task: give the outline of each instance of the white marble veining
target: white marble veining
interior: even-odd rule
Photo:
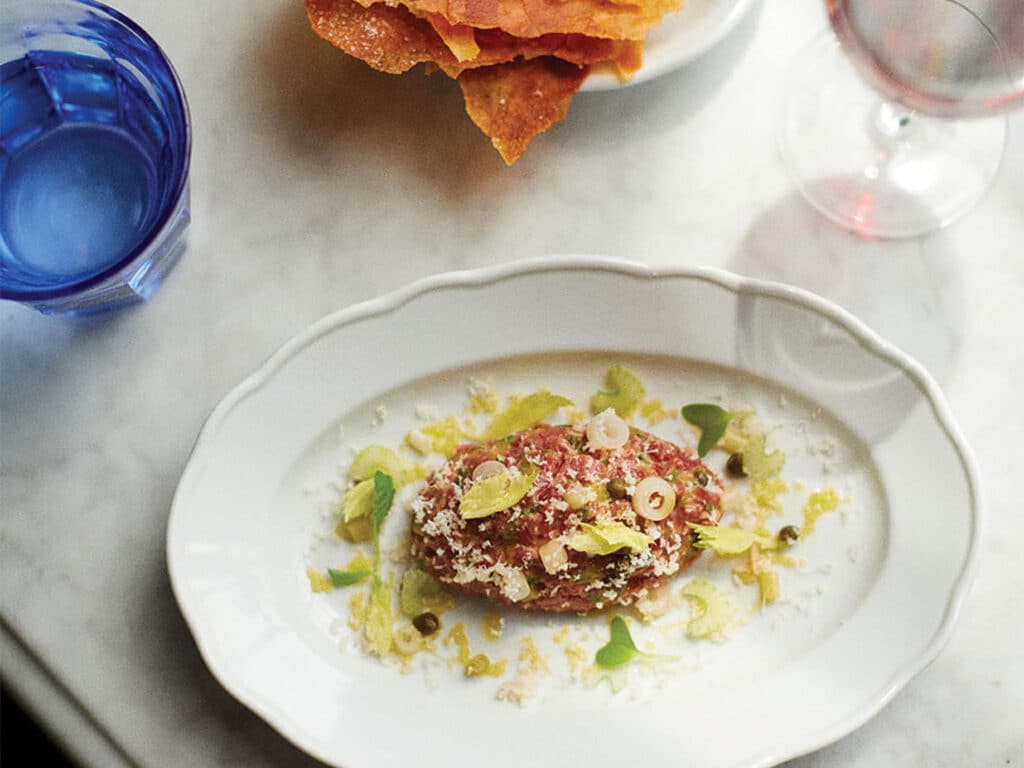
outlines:
[[[45,716],[71,701],[85,726],[106,734],[125,762],[151,766],[312,765],[308,759],[225,693],[204,668],[168,588],[164,553],[166,517],[177,480],[202,421],[221,396],[293,334],[325,313],[432,273],[558,252],[599,253],[656,264],[706,264],[801,285],[842,304],[923,362],[938,379],[977,458],[984,485],[986,527],[977,579],[947,649],[873,720],[840,742],[790,763],[790,768],[917,766],[948,768],[1024,766],[1024,652],[1024,593],[1017,549],[1024,533],[1014,465],[1024,419],[1024,114],[1013,115],[1006,157],[994,187],[969,216],[930,238],[896,243],[861,240],[837,231],[808,210],[787,179],[775,149],[775,124],[792,57],[825,23],[817,0],[766,1],[716,50],[688,69],[632,89],[578,96],[567,120],[539,138],[510,170],[464,115],[458,88],[441,77],[378,75],[318,42],[307,29],[300,0],[124,1],[117,5],[152,32],[175,62],[190,98],[195,136],[192,177],[194,221],[188,254],[149,305],[90,320],[44,317],[9,303],[0,304],[0,597],[4,676]],[[49,694],[24,681],[32,664],[50,674]]]

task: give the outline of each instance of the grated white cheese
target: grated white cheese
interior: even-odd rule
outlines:
[[[422,525],[426,514],[432,508],[432,503],[424,497],[418,495],[411,501],[411,507],[415,520],[418,525]]]
[[[457,562],[453,581],[457,584],[465,584],[474,582],[495,584],[504,596],[512,602],[518,602],[529,595],[529,587],[526,578],[520,570],[501,562],[483,565],[476,565]]]
[[[523,648],[520,653],[516,677],[501,686],[496,695],[499,700],[511,701],[522,706],[535,697],[540,678],[549,672],[549,667],[546,659],[539,654],[533,641],[528,637],[523,639]]]

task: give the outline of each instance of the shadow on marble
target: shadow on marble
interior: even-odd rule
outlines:
[[[685,66],[649,81],[614,91],[579,94],[573,102],[566,124],[567,130],[556,134],[560,143],[577,145],[587,152],[600,152],[621,144],[626,136],[630,142],[638,142],[676,129],[709,102],[719,91],[739,64],[750,47],[759,26],[763,3],[756,1],[749,12],[731,32],[713,48]]]
[[[66,388],[76,381],[74,370],[87,366],[92,352],[116,334],[123,324],[132,322],[134,314],[145,310],[145,305],[132,306],[106,313],[85,316],[65,315],[43,315],[27,307],[5,302],[0,307],[0,409],[3,413],[4,431],[7,435],[17,435],[21,427],[31,429],[37,419],[28,407],[45,408],[52,398],[69,398]]]
[[[881,240],[862,237],[840,228],[814,211],[796,190],[772,205],[752,223],[727,268],[742,275],[786,283],[803,288],[842,306],[884,338],[920,362],[941,385],[954,370],[964,340],[966,296],[961,264],[945,230],[927,237],[897,240]]]
[[[343,174],[352,154],[372,157],[384,177],[405,172],[430,181],[441,197],[464,199],[484,192],[497,193],[505,166],[489,142],[466,115],[459,85],[442,74],[426,76],[420,66],[400,76],[378,72],[315,36],[300,2],[283,7],[258,41],[254,59],[260,76],[251,78],[252,95],[251,106],[300,160]]]
[[[149,639],[141,645],[156,661],[155,679],[175,678],[173,686],[164,686],[165,696],[178,700],[164,702],[164,711],[176,709],[181,733],[191,733],[200,746],[183,748],[182,755],[201,756],[211,765],[286,766],[297,768],[327,768],[323,764],[296,747],[262,719],[228,693],[207,668],[174,599],[165,569],[154,573],[146,622]]]

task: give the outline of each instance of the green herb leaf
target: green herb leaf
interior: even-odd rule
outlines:
[[[595,657],[595,662],[597,666],[607,669],[615,668],[626,664],[639,652],[633,641],[626,623],[621,617],[617,616],[612,619],[610,627],[610,641],[598,650]]]
[[[610,642],[629,648],[635,652],[638,651],[625,620],[617,616],[613,618],[610,627]]]
[[[395,493],[394,483],[391,476],[378,470],[373,477],[373,503],[372,528],[375,539],[379,534],[382,525],[391,508]]]
[[[636,651],[627,647],[613,644],[610,642],[597,651],[595,661],[598,666],[607,669],[612,669],[627,664],[633,657],[636,653]]]
[[[392,642],[393,616],[391,610],[391,591],[393,576],[385,583],[380,574],[381,559],[380,542],[380,531],[394,501],[395,487],[393,477],[377,469],[373,476],[373,507],[371,519],[373,544],[372,579],[368,606],[367,621],[364,629],[367,649],[372,653],[381,656],[389,652]]]
[[[610,626],[610,641],[598,650],[595,656],[595,665],[604,669],[613,669],[624,665],[636,657],[648,662],[667,661],[678,661],[678,657],[674,656],[658,655],[642,652],[636,646],[632,638],[627,624],[621,617],[617,616],[612,619]]]
[[[370,577],[372,572],[368,570],[356,570],[352,571],[327,568],[331,581],[335,587],[345,587],[361,583]]]
[[[371,519],[371,526],[373,545],[373,572],[375,584],[380,581],[380,545],[379,536],[383,523],[391,508],[395,494],[394,483],[391,476],[377,470],[373,478],[373,509]]]
[[[701,434],[698,446],[698,457],[704,457],[721,439],[725,433],[729,423],[735,414],[725,410],[718,405],[703,403],[684,406],[681,410],[683,418],[701,430]]]

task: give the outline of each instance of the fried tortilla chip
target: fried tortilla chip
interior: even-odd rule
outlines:
[[[512,54],[507,60],[519,57],[527,59],[547,55],[582,66],[606,62],[614,64],[620,76],[625,79],[637,71],[642,64],[643,43],[638,41],[595,38],[577,34],[552,33],[533,39],[516,38],[500,29],[476,30],[476,40],[482,50],[493,56]]]
[[[351,0],[305,0],[311,26],[321,37],[347,53],[362,60],[375,69],[393,74],[402,74],[420,62],[434,63],[453,79],[466,69],[511,62],[517,58],[533,58],[550,55],[581,65],[607,61],[613,63],[624,77],[638,69],[642,61],[642,43],[591,38],[581,35],[558,34],[532,39],[515,38],[499,30],[472,30],[467,27],[446,27],[444,33],[459,41],[457,54],[429,20],[415,17],[405,8],[378,4],[366,8]],[[477,50],[473,57],[460,60],[459,55],[466,56],[472,51],[466,47],[467,31],[475,33],[474,46]]]
[[[380,5],[365,8],[349,0],[306,0],[305,4],[312,28],[321,37],[350,55],[362,60],[374,69],[393,74],[402,74],[419,63],[436,61],[440,64],[445,58],[455,58],[428,22],[416,18],[403,9]]]
[[[472,61],[478,57],[481,49],[476,40],[476,30],[470,26],[450,24],[444,17],[437,14],[425,14],[425,18],[459,62]]]
[[[423,62],[431,72],[436,67],[460,82],[469,115],[510,165],[520,156],[532,138],[566,116],[570,100],[586,78],[589,65],[606,62],[614,64],[623,78],[636,71],[642,62],[642,42],[594,37],[576,33],[551,33],[531,38],[517,37],[500,28],[476,29],[464,24],[451,23],[446,17],[426,11],[416,16],[405,5],[361,4],[362,0],[304,0],[312,28],[325,40],[378,70],[398,75]]]
[[[467,70],[459,77],[467,112],[476,125],[488,136],[507,164],[511,165],[524,151],[531,139],[565,117],[571,100],[586,78],[588,69],[553,57],[542,57],[505,64]]]
[[[680,10],[683,0],[484,0],[357,0],[364,5],[385,2],[400,2],[409,8],[415,15],[438,14],[454,25],[465,25],[479,29],[498,28],[516,37],[534,38],[551,33],[575,33],[597,38],[643,40],[647,33],[660,22],[665,15]]]

